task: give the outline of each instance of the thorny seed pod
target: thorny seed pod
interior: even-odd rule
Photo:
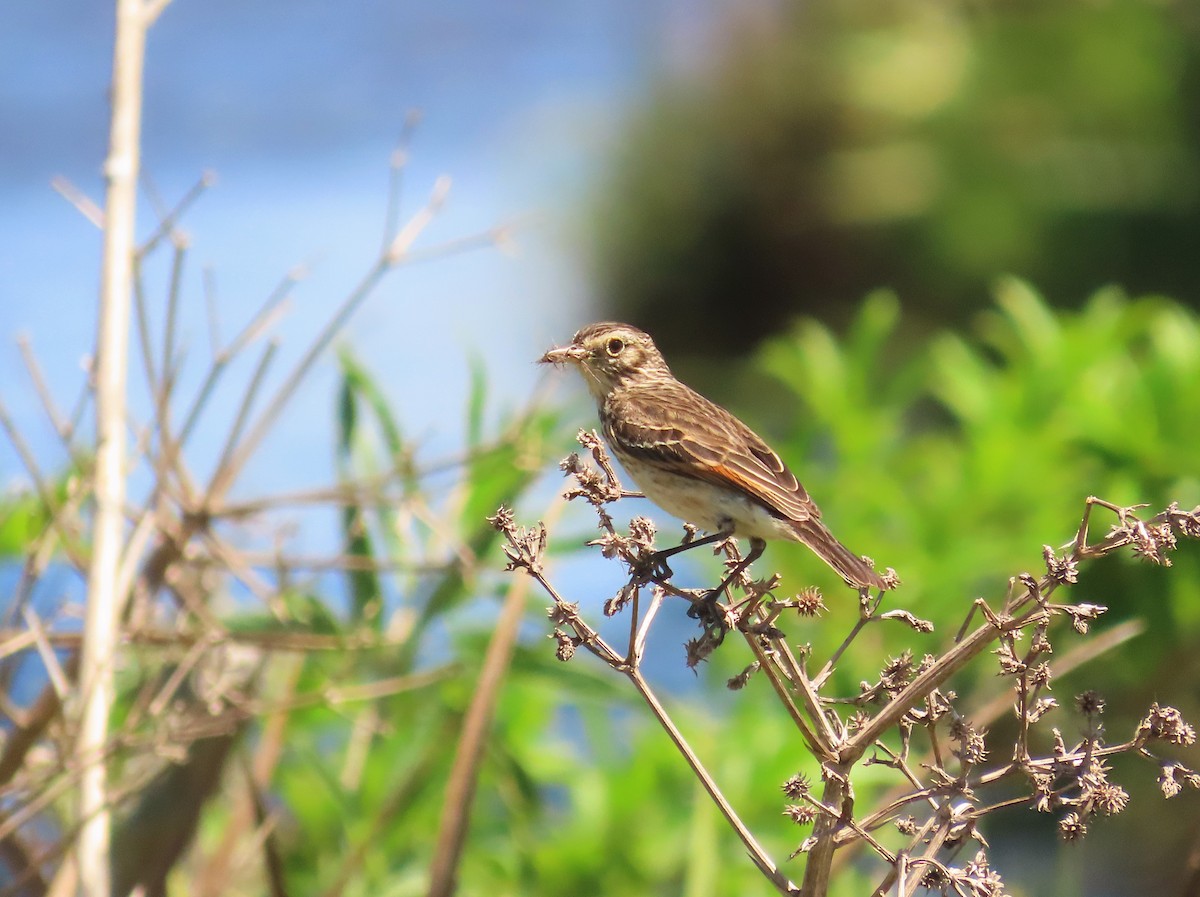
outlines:
[[[1053,580],[1061,584],[1068,585],[1076,583],[1078,578],[1078,566],[1076,560],[1069,556],[1060,559],[1056,555],[1053,548],[1045,544],[1043,551],[1048,576]]]
[[[726,686],[729,690],[734,691],[740,690],[748,684],[750,678],[760,667],[759,661],[755,661],[742,670],[739,674],[727,680]]]
[[[781,787],[785,795],[794,800],[800,799],[806,796],[810,793],[810,785],[808,777],[801,773],[797,773],[784,782]]]
[[[571,623],[578,619],[579,604],[567,602],[563,602],[557,602],[553,605],[547,608],[547,615],[551,622],[558,626]]]
[[[1177,745],[1193,745],[1197,739],[1194,727],[1187,723],[1177,709],[1167,706],[1161,706],[1156,702],[1152,705],[1148,715],[1139,726],[1139,731],[1144,732],[1151,738],[1161,739]]]
[[[814,821],[817,815],[816,809],[809,805],[805,804],[793,804],[785,807],[783,814],[792,820],[792,822],[798,825],[809,825]]]
[[[1129,795],[1123,788],[1114,783],[1105,782],[1095,788],[1092,795],[1096,808],[1105,815],[1115,815],[1124,810],[1128,803]]]
[[[1087,832],[1087,826],[1085,822],[1078,813],[1070,812],[1059,821],[1058,825],[1060,837],[1065,841],[1069,842],[1079,840],[1086,836]]]
[[[554,638],[557,642],[556,653],[557,659],[563,662],[571,660],[577,647],[581,643],[581,639],[572,636],[560,629],[555,629],[550,637]]]
[[[812,586],[805,589],[796,595],[795,600],[797,611],[801,616],[815,617],[826,610],[822,594],[819,588]]]
[[[1175,764],[1169,763],[1162,766],[1158,780],[1159,786],[1163,793],[1165,798],[1169,799],[1178,795],[1182,790],[1182,785],[1176,780],[1176,772],[1179,767]]]

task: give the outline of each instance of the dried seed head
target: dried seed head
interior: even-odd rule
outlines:
[[[512,509],[502,505],[497,510],[495,514],[486,518],[488,523],[494,528],[501,532],[507,532],[511,530],[514,524],[514,513]]]
[[[1038,699],[1026,710],[1026,720],[1031,723],[1036,723],[1048,712],[1058,707],[1058,703],[1055,698],[1048,697]]]
[[[1049,688],[1052,677],[1052,671],[1047,662],[1042,662],[1033,667],[1029,673],[1029,682],[1031,686]]]
[[[897,818],[894,823],[898,832],[907,836],[915,836],[918,830],[917,822],[914,816],[910,815],[906,817]]]
[[[652,549],[656,532],[655,524],[648,517],[641,516],[631,519],[629,526],[630,538],[647,549]]]
[[[1180,511],[1177,503],[1173,502],[1166,510],[1169,521],[1185,536],[1193,538],[1200,538],[1200,506],[1189,512]]]
[[[1051,774],[1036,773],[1031,776],[1031,782],[1034,787],[1034,807],[1039,812],[1049,812],[1059,805],[1059,799],[1053,788],[1054,778]]]
[[[1087,634],[1091,622],[1106,612],[1108,607],[1084,603],[1063,607],[1064,611],[1071,616],[1073,628],[1081,635]]]
[[[1182,785],[1176,780],[1176,772],[1177,768],[1175,764],[1166,764],[1161,769],[1158,779],[1159,786],[1163,793],[1165,798],[1169,799],[1179,794],[1182,790]]]
[[[1078,567],[1076,561],[1070,557],[1058,558],[1051,546],[1045,545],[1043,551],[1048,575],[1053,581],[1066,585],[1077,583],[1078,573]]]
[[[813,586],[805,589],[795,596],[795,603],[798,613],[802,616],[815,617],[826,610],[820,588]]]
[[[987,754],[985,739],[986,730],[978,730],[964,718],[958,717],[952,723],[950,728],[951,738],[958,743],[953,752],[965,763],[971,765],[977,765],[982,763],[986,760]]]
[[[797,773],[784,782],[781,787],[785,795],[793,800],[797,800],[807,796],[810,792],[810,784],[807,776],[801,773]]]
[[[1049,619],[1044,619],[1035,627],[1031,640],[1031,651],[1036,654],[1048,654],[1053,653],[1053,648],[1048,638]]]
[[[1105,700],[1099,693],[1093,690],[1088,690],[1076,696],[1075,700],[1077,709],[1082,713],[1088,716],[1097,716],[1103,713],[1105,708]]]
[[[814,808],[806,804],[793,804],[785,807],[783,814],[792,820],[792,822],[798,825],[809,825],[816,819],[817,812]]]
[[[1082,839],[1087,833],[1087,826],[1085,822],[1078,813],[1073,812],[1068,814],[1060,820],[1058,825],[1060,837],[1066,842],[1071,842]]]
[[[581,643],[581,639],[572,636],[560,629],[555,629],[550,637],[554,638],[557,641],[556,654],[557,659],[563,662],[571,660],[577,647]]]
[[[1026,670],[1026,664],[1017,657],[1011,645],[1007,643],[1002,643],[994,653],[997,655],[1002,673],[1008,675],[1013,675],[1021,673]]]
[[[579,606],[577,603],[557,602],[555,604],[547,608],[547,615],[551,622],[557,626],[567,624],[573,622],[578,619],[578,614]]]
[[[911,651],[906,651],[898,657],[889,658],[880,676],[880,683],[885,690],[892,693],[902,690],[912,678],[913,672],[913,660]]]
[[[617,594],[605,602],[602,609],[604,615],[610,617],[614,616],[622,611],[633,598],[637,595],[639,588],[637,584],[631,582],[626,584],[619,590]]]
[[[1189,746],[1196,742],[1196,733],[1194,727],[1184,721],[1179,711],[1173,707],[1160,706],[1156,701],[1152,706],[1148,715],[1139,726],[1139,730],[1146,732],[1152,738],[1161,739],[1174,744]]]
[[[759,661],[755,661],[746,667],[742,672],[727,680],[726,687],[730,690],[735,691],[740,690],[748,684],[750,678],[760,667]]]
[[[711,631],[707,631],[698,638],[688,640],[685,645],[686,666],[694,671],[697,666],[708,658],[720,643]]]
[[[1004,885],[999,873],[991,869],[988,864],[986,854],[981,849],[972,861],[966,864],[963,871],[970,893],[977,894],[981,897],[1005,897]]]
[[[1096,808],[1105,815],[1115,815],[1123,811],[1128,804],[1129,796],[1125,790],[1115,783],[1105,782],[1094,789],[1093,796]]]

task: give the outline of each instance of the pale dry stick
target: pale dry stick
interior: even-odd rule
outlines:
[[[784,875],[740,818],[702,762],[692,749],[646,682],[639,669],[627,666],[622,672],[628,677],[669,737],[729,824],[737,834],[746,848],[752,861],[781,894],[790,895],[799,893],[792,882]]]
[[[833,758],[836,753],[836,746],[844,739],[833,728],[814,685],[786,643],[781,641],[776,647],[777,655],[781,658],[784,671],[795,690],[799,692],[804,706],[814,727],[814,731],[820,750],[816,754],[822,761]]]
[[[167,294],[167,307],[163,325],[161,363],[161,368],[164,373],[164,380],[168,380],[167,372],[177,367],[175,342],[178,331],[178,311],[182,288],[183,264],[188,246],[182,238],[173,233],[172,238],[173,251],[170,284]]]
[[[387,251],[376,260],[359,283],[341,304],[288,375],[255,421],[249,433],[224,465],[218,467],[209,485],[208,495],[213,499],[222,498],[274,423],[318,358],[387,273],[400,261],[411,244],[427,226],[444,200],[448,182],[439,178],[429,202],[399,232]]]
[[[273,629],[262,631],[227,631],[222,636],[224,641],[248,645],[279,652],[310,652],[395,649],[403,645],[404,641],[359,633],[349,636],[339,636],[300,632],[290,632]],[[205,633],[162,629],[143,628],[127,630],[122,635],[122,642],[126,644],[185,648],[206,637]],[[47,640],[57,648],[68,650],[79,649],[84,637],[82,632],[46,632]],[[0,630],[0,645],[21,638],[27,630],[6,628]],[[32,643],[18,648],[19,642],[13,642],[14,653],[33,648]]]
[[[265,716],[252,758],[248,763],[242,753],[243,787],[238,789],[234,795],[235,805],[218,845],[200,866],[194,888],[197,897],[217,897],[231,892],[230,880],[235,864],[235,853],[244,839],[246,830],[256,821],[258,795],[269,787],[272,775],[283,753],[289,718],[289,707],[251,712],[255,716]],[[285,701],[295,693],[305,665],[302,658],[290,659],[284,670],[282,687]]]
[[[135,250],[136,191],[139,168],[142,84],[146,34],[153,17],[147,15],[146,0],[117,0],[110,139],[105,169],[107,183],[97,343],[96,394],[97,444],[94,490],[96,504],[80,679],[83,702],[76,755],[83,769],[79,785],[79,817],[82,824],[77,844],[81,887],[85,897],[108,897],[110,890],[110,822],[107,769],[103,757],[109,715],[114,698],[113,664],[118,632],[116,582],[124,536],[125,447],[127,356]]]
[[[416,110],[409,110],[405,117],[397,144],[389,160],[389,180],[384,222],[383,239],[380,254],[385,254],[395,237],[397,231],[404,184],[403,176],[408,162],[411,140],[422,115]]]
[[[39,783],[32,799],[18,806],[0,822],[0,841],[5,840],[21,830],[48,806],[59,800],[72,789],[78,787],[75,774],[70,769],[55,775],[56,780],[51,783]]]
[[[142,514],[128,540],[118,568],[116,589],[118,597],[117,618],[124,619],[128,599],[132,592],[138,569],[141,565],[151,537],[158,529],[155,514],[147,509]]]
[[[396,264],[403,264],[407,266],[428,262],[480,248],[496,247],[502,250],[512,245],[513,224],[505,223],[481,231],[445,241],[437,245],[417,250],[406,250],[396,257]]]
[[[1002,617],[995,623],[990,621],[974,630],[898,693],[847,742],[841,747],[840,756],[843,761],[856,762],[882,735],[894,725],[912,708],[989,646],[1001,633],[1017,627],[1020,621]]]
[[[51,424],[76,466],[83,468],[73,442],[74,432],[66,418],[63,417],[54,398],[34,353],[31,340],[27,335],[22,334],[17,337],[17,344],[32,383]]]
[[[460,663],[450,663],[416,673],[345,686],[333,686],[313,692],[295,694],[285,700],[264,700],[258,699],[231,702],[245,713],[252,716],[289,712],[315,706],[325,706],[334,707],[346,704],[366,702],[422,689],[446,680],[460,671]]]
[[[772,659],[756,638],[747,635],[747,641],[759,664],[788,715],[796,726],[810,751],[814,756],[827,758],[832,756],[833,740],[822,741],[823,736],[809,724],[795,702],[782,674],[776,669]]]
[[[261,577],[247,564],[239,551],[232,546],[228,545],[210,528],[199,533],[211,553],[240,582],[265,605],[282,620],[287,618],[286,611],[278,600],[278,594],[272,585]]]
[[[530,580],[523,576],[511,581],[498,621],[488,645],[477,683],[465,716],[446,787],[436,843],[430,867],[429,897],[450,897],[454,894],[485,745],[506,671],[510,666],[525,609]],[[546,512],[546,523],[552,527],[560,519],[565,504],[556,500]]]
[[[305,276],[305,270],[301,266],[289,272],[269,295],[249,321],[227,346],[219,347],[215,304],[210,300],[209,323],[213,348],[213,358],[203,381],[186,414],[176,442],[176,447],[187,442],[211,396],[212,392],[232,361],[241,351],[266,333],[286,312],[286,303],[293,289]]]
[[[922,857],[916,858],[913,862],[924,862],[938,865],[948,874],[946,867],[937,861],[936,856],[942,849],[952,830],[955,820],[948,816],[943,809],[943,814],[939,819],[935,832],[929,839]],[[922,884],[920,877],[915,877],[907,885],[906,889],[896,896],[898,897],[911,897]],[[895,865],[891,871],[896,872]]]
[[[105,217],[103,209],[68,179],[60,175],[51,179],[51,187],[72,205],[81,215],[98,229],[103,230],[105,221]]]
[[[827,813],[819,815],[815,822],[811,839],[812,845],[807,855],[800,893],[803,897],[826,897],[832,878],[832,863],[837,847],[835,837],[840,824],[839,819],[848,796],[848,776],[853,764],[848,762],[823,765],[824,788],[820,802],[829,808],[836,808],[837,816]]]
[[[630,659],[634,666],[639,666],[641,662],[652,623],[665,600],[665,593],[660,590],[653,590],[650,605],[647,609],[639,628],[630,653]]]
[[[267,344],[262,354],[241,400],[233,423],[227,435],[216,469],[219,471],[227,468],[237,448],[256,398],[278,347],[278,342],[272,341]],[[223,496],[223,490],[218,491],[211,484],[204,503],[210,507]]]
[[[155,366],[154,353],[150,341],[150,329],[144,291],[140,276],[135,276],[133,284],[133,304],[139,348],[143,366],[143,370],[148,389],[155,405],[157,415],[161,401],[161,389],[158,372]]]
[[[38,637],[28,629],[17,631],[13,636],[0,642],[0,659],[35,648]]]
[[[204,638],[199,639],[188,648],[183,658],[176,664],[170,676],[147,706],[147,712],[150,717],[159,717],[165,712],[170,702],[174,700],[179,689],[197,665],[221,640],[220,636],[209,631]]]
[[[29,631],[34,637],[34,645],[45,669],[50,683],[60,701],[65,701],[71,690],[70,681],[59,662],[47,637],[47,632],[40,619],[28,604],[22,607],[22,614]]]
[[[1145,622],[1139,619],[1131,619],[1098,633],[1061,656],[1054,663],[1055,676],[1059,678],[1143,633],[1146,628]],[[998,695],[975,710],[963,714],[981,727],[989,726],[1012,708],[1010,690]]]
[[[139,261],[149,255],[163,239],[176,234],[176,226],[185,213],[204,192],[216,184],[218,178],[214,172],[206,170],[171,210],[158,209],[160,222],[155,230],[137,249],[137,257]],[[148,195],[154,191],[147,191]]]
[[[283,567],[290,570],[331,571],[401,572],[419,574],[433,574],[446,572],[456,561],[408,562],[341,554],[333,556],[286,555],[274,552],[245,550],[240,553],[249,567]]]
[[[882,599],[882,591],[869,608],[860,602],[860,614],[854,625],[848,634],[834,651],[824,665],[821,670],[812,680],[815,687],[819,688],[823,686],[843,654],[862,631],[867,624],[877,619],[875,613]]]
[[[522,577],[512,581],[488,646],[478,680],[465,716],[447,783],[430,872],[429,897],[451,897],[457,891],[457,879],[486,742],[505,673],[510,665],[529,589],[529,579]]]

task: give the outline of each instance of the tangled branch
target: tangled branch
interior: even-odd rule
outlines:
[[[863,683],[857,695],[831,694],[832,673],[868,625],[892,621],[924,634],[934,627],[905,609],[881,610],[882,594],[862,596],[858,620],[833,654],[812,674],[808,655],[794,653],[779,625],[786,615],[815,616],[824,606],[816,588],[782,599],[778,574],[755,580],[747,570],[733,588],[714,601],[709,590],[680,589],[655,542],[655,526],[645,517],[634,518],[623,532],[615,526],[609,506],[627,495],[595,431],[578,434],[586,456],[572,454],[560,464],[571,483],[564,498],[585,501],[597,514],[600,536],[588,543],[627,571],[625,583],[602,607],[606,616],[629,612],[628,640],[620,646],[607,641],[547,577],[544,561],[549,536],[544,525],[522,527],[504,507],[490,521],[505,536],[509,570],[525,570],[552,599],[549,612],[558,659],[568,661],[581,648],[630,680],[748,850],[754,862],[780,893],[822,897],[828,892],[837,854],[851,848],[871,850],[886,870],[873,893],[909,896],[923,888],[963,897],[1001,897],[1007,892],[1000,874],[990,866],[979,820],[1014,805],[1054,814],[1063,840],[1081,839],[1096,818],[1122,812],[1130,795],[1110,777],[1109,759],[1122,753],[1153,764],[1164,797],[1173,797],[1185,787],[1200,788],[1200,774],[1159,750],[1164,745],[1192,747],[1196,730],[1174,708],[1153,704],[1124,740],[1110,741],[1103,725],[1104,700],[1091,690],[1076,697],[1074,709],[1083,720],[1083,736],[1071,741],[1056,727],[1042,737],[1048,712],[1059,705],[1049,692],[1054,675],[1049,660],[1061,621],[1083,636],[1106,607],[1055,600],[1060,590],[1076,583],[1080,565],[1122,549],[1166,567],[1178,537],[1200,538],[1200,506],[1188,512],[1173,504],[1151,518],[1094,497],[1088,498],[1074,539],[1060,550],[1044,547],[1045,573],[1014,575],[1000,601],[976,600],[952,643],[941,654],[917,656],[910,650],[887,660],[875,681]],[[700,633],[685,645],[687,665],[694,668],[722,645],[727,633],[738,632],[755,657],[727,686],[739,690],[754,676],[764,676],[822,771],[820,790],[799,774],[783,784],[785,818],[813,829],[791,856],[806,855],[802,883],[794,884],[743,823],[646,682],[642,670],[648,635],[663,602],[672,598],[687,602]],[[1003,760],[992,760],[986,729],[963,711],[948,681],[969,664],[983,662],[987,651],[1010,686],[1017,719],[1016,739]],[[897,774],[897,791],[873,809],[856,804],[850,775],[857,766],[884,765]],[[1093,540],[1090,531],[1096,510],[1108,511],[1117,519],[1104,536]],[[715,547],[731,569],[741,558],[731,538]],[[987,796],[1000,782],[1022,794],[989,802]],[[973,845],[969,860],[957,859]]]

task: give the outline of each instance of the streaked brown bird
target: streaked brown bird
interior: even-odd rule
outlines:
[[[767,443],[734,416],[676,379],[649,335],[631,325],[604,322],[579,329],[568,346],[547,351],[538,361],[560,365],[566,363],[577,365],[598,405],[604,436],[613,454],[647,497],[668,512],[709,532],[708,536],[659,553],[660,558],[734,535],[749,538],[751,551],[714,592],[719,592],[764,552],[767,539],[784,539],[804,543],[855,589],[891,589],[896,583],[894,572],[882,577],[869,563],[844,547],[820,521],[820,511],[799,481]]]

